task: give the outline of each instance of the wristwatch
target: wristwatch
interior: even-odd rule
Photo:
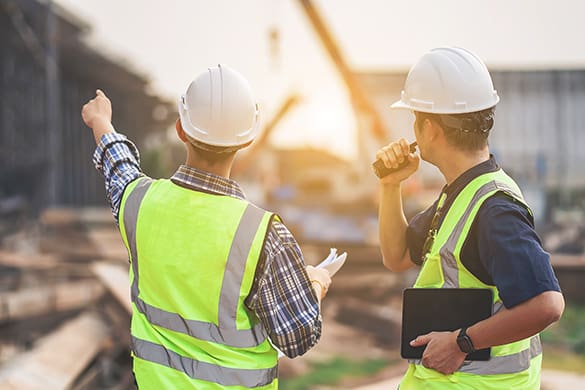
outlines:
[[[473,343],[471,339],[466,333],[467,327],[463,327],[460,331],[457,337],[457,343],[461,351],[467,354],[469,354],[475,351],[475,349]]]

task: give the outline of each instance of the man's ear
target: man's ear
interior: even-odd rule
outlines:
[[[183,129],[179,118],[177,118],[176,121],[175,126],[177,134],[180,140],[187,144],[188,140]]]
[[[427,118],[426,117],[424,127],[425,125],[425,131],[427,131],[429,138],[431,141],[435,141],[440,134],[444,132],[442,127],[437,121]]]

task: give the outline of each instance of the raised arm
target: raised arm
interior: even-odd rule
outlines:
[[[380,179],[379,232],[380,245],[384,264],[387,268],[395,272],[401,272],[414,266],[409,253],[406,242],[406,230],[408,225],[403,210],[401,194],[401,182],[411,176],[418,168],[420,161],[419,156],[409,152],[409,146],[406,140],[403,138],[398,141],[391,143],[378,151],[376,155],[376,159],[381,159],[388,168],[395,168],[407,158],[410,163],[398,171]]]
[[[135,145],[123,135],[116,132],[111,122],[112,116],[112,108],[110,100],[102,91],[98,89],[95,97],[83,106],[81,114],[85,124],[92,129],[97,147],[93,156],[93,161],[96,168],[105,178],[106,196],[115,219],[118,220],[118,213],[124,190],[128,184],[143,175],[140,166],[139,152]]]

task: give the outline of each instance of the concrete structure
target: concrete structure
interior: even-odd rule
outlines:
[[[82,122],[80,115],[81,106],[94,95],[96,87],[104,89],[114,104],[113,123],[141,145],[147,135],[161,130],[174,121],[175,105],[147,92],[148,80],[130,69],[87,46],[83,40],[87,25],[59,7],[35,0],[5,0],[0,3],[0,200],[17,196],[36,212],[49,204],[82,205],[96,204],[105,205],[103,183],[91,162],[91,155],[95,146],[91,132]]]

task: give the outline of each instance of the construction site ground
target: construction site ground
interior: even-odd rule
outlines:
[[[11,234],[3,235],[0,251],[0,389],[76,389],[121,390],[134,389],[129,352],[129,329],[130,307],[127,254],[108,209],[53,209],[44,212],[39,220],[14,228]],[[335,277],[323,305],[323,334],[318,345],[302,357],[294,359],[282,358],[279,363],[281,389],[355,389],[368,390],[396,388],[407,365],[399,356],[402,289],[412,284],[415,274],[396,275],[383,268],[377,247],[352,245],[337,248],[349,252],[347,263]],[[548,364],[546,360],[548,344],[544,343],[545,361],[541,387],[548,390],[585,388],[585,357],[570,351],[554,349],[550,355],[559,364]],[[308,264],[315,264],[327,255],[330,245],[312,244],[301,245]],[[576,363],[565,364],[565,358],[573,358]],[[558,369],[567,367],[572,373]]]
[[[328,385],[322,384],[311,388],[323,390],[342,389],[365,390],[382,390],[397,389],[401,379],[407,367],[407,363],[399,357],[399,348],[381,348],[377,343],[375,337],[360,330],[337,322],[334,317],[335,308],[324,310],[325,322],[322,341],[306,356],[293,360],[287,359],[281,360],[280,366],[284,376],[280,383],[285,383],[288,376],[303,375],[317,362],[341,357],[353,361],[359,361],[375,359],[386,359],[389,363],[387,367],[370,376],[345,377],[337,383]],[[560,390],[585,388],[585,365],[577,372],[546,368],[548,364],[546,357],[547,346],[545,343],[544,348],[545,356],[541,378],[541,390]],[[576,359],[580,365],[585,364],[585,358],[581,357],[570,352],[566,352],[568,359]]]

